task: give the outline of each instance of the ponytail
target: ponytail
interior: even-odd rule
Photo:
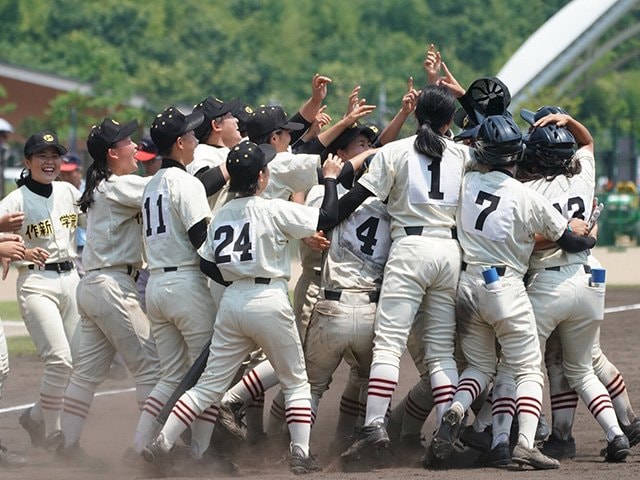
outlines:
[[[93,197],[93,193],[97,186],[104,179],[108,179],[111,175],[113,173],[105,161],[95,161],[88,167],[85,181],[86,187],[80,199],[79,204],[80,208],[83,213],[87,212],[94,200]]]
[[[18,179],[16,179],[16,183],[18,187],[20,187],[26,184],[31,177],[31,173],[29,169],[25,168],[23,168]]]
[[[455,109],[455,99],[452,93],[444,86],[430,86],[424,88],[419,96],[415,111],[415,115],[419,125],[416,138],[414,143],[414,147],[418,152],[436,161],[440,161],[445,148],[445,143],[442,135],[440,131],[442,127],[452,120]]]

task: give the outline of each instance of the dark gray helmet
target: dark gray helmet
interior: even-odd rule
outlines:
[[[517,125],[512,118],[501,115],[495,115],[485,118],[481,124],[476,138],[475,147],[476,155],[479,163],[491,166],[509,166],[517,163],[522,159],[524,148],[524,144],[522,139],[522,135]]]
[[[549,124],[536,128],[528,135],[523,138],[527,149],[526,153],[527,161],[531,161],[545,167],[555,167],[567,165],[571,160],[577,149],[576,140],[570,131],[564,127],[559,127],[554,124]]]
[[[544,106],[539,108],[536,112],[526,109],[522,109],[520,113],[522,119],[531,125],[540,119],[548,115],[560,113],[561,114],[567,114],[567,111],[557,106]]]

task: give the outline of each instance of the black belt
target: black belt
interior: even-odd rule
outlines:
[[[407,226],[403,227],[407,236],[422,236],[423,230],[424,232],[424,227],[420,226]],[[456,227],[452,227],[451,230],[451,238],[453,239],[457,239],[457,232]]]
[[[124,273],[124,269],[126,266],[126,274],[134,279],[134,281],[137,281],[139,276],[139,272],[137,268],[131,265],[119,265],[121,266],[106,267],[89,270],[89,272],[107,270],[121,271],[118,269],[123,268],[122,273]]]
[[[545,268],[545,270],[550,271],[558,271],[558,273],[561,269],[561,267],[560,266],[557,266],[553,267],[549,267]],[[588,265],[583,265],[584,272],[588,274],[591,273],[591,267]]]
[[[341,296],[343,291],[338,291],[324,290],[324,298],[328,300],[336,301],[340,301]],[[375,290],[377,291],[372,291],[366,292],[369,297],[370,303],[377,303],[379,298],[379,291]]]
[[[163,270],[165,272],[174,272],[178,270],[178,267],[176,266],[174,267],[164,267]]]
[[[59,273],[64,272],[71,271],[74,267],[74,263],[71,261],[67,261],[63,262],[55,263],[50,263],[46,264],[42,267],[32,264],[28,265],[28,270],[38,270],[55,271]]]
[[[255,279],[255,283],[258,284],[269,285],[271,281],[271,278],[256,277]]]
[[[504,276],[506,272],[506,266],[502,265],[493,265],[495,266],[490,266],[487,268],[495,268],[499,276]],[[462,271],[466,271],[468,266],[467,262],[462,262]]]

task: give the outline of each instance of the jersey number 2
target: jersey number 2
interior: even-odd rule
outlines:
[[[234,230],[232,226],[228,225],[222,225],[214,232],[214,240],[220,240],[224,235],[224,238],[221,243],[217,246],[214,252],[215,263],[218,264],[227,263],[231,261],[231,255],[226,255],[222,252],[234,241]],[[241,252],[240,261],[249,261],[253,259],[251,252],[252,245],[249,234],[250,228],[250,223],[246,222],[243,226],[237,238],[233,244],[233,251],[237,252]]]

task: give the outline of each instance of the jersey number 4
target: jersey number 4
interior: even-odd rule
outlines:
[[[231,263],[233,252],[240,252],[239,262],[254,260],[251,252],[252,244],[250,237],[250,222],[245,222],[236,237],[234,229],[231,225],[223,225],[217,228],[214,233],[214,242],[218,244],[214,251],[215,264]],[[231,249],[227,248],[233,243]],[[219,243],[217,242],[223,240]]]

